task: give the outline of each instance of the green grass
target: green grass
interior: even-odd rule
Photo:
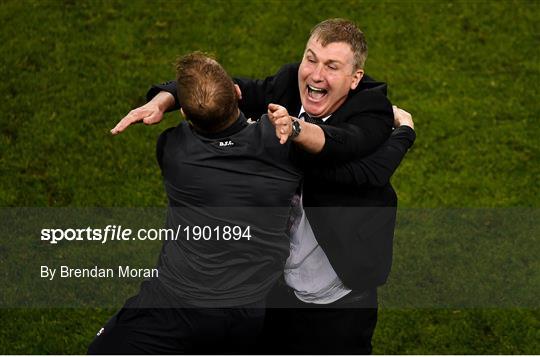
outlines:
[[[0,207],[158,207],[166,204],[154,153],[156,135],[179,120],[178,113],[169,113],[163,123],[154,127],[136,126],[116,138],[107,133],[129,110],[143,103],[146,89],[152,83],[168,80],[174,76],[172,63],[176,57],[194,49],[214,52],[231,75],[261,77],[272,74],[284,63],[299,60],[310,28],[325,17],[345,17],[356,21],[367,35],[369,50],[366,72],[375,78],[389,82],[389,99],[413,113],[418,139],[392,180],[403,208],[418,209],[483,207],[493,209],[497,218],[508,207],[523,207],[535,215],[540,204],[540,146],[536,131],[540,111],[539,88],[540,6],[534,1],[453,2],[425,1],[408,2],[352,1],[125,1],[3,1],[0,5],[1,35],[0,82]],[[524,303],[512,309],[512,304],[497,308],[383,308],[374,340],[375,353],[539,354],[539,311],[536,305]],[[0,353],[84,353],[93,335],[114,311],[107,309],[1,309]],[[415,272],[418,279],[425,277],[425,268],[442,256],[437,248],[456,253],[457,259],[475,258],[468,245],[446,244],[458,232],[475,233],[476,225],[442,235],[422,215],[407,222],[407,209],[398,227],[394,271],[384,292],[390,298],[401,291],[392,280]],[[480,248],[495,244],[493,249],[484,249],[485,268],[493,268],[488,280],[503,285],[504,269],[528,273],[530,294],[538,292],[538,228],[533,223],[529,236],[508,229],[509,235],[476,243]],[[0,256],[3,265],[15,245],[7,243],[3,234]],[[439,265],[432,273],[436,278],[444,266]],[[519,279],[512,286],[523,288]],[[480,270],[474,276],[490,273]]]

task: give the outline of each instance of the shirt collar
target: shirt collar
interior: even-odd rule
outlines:
[[[306,112],[302,104],[300,111],[298,115],[298,118],[300,118],[303,113]],[[332,114],[329,115],[323,118],[319,118],[324,122],[330,118]]]

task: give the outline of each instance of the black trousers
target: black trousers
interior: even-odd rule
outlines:
[[[258,353],[283,354],[371,354],[372,350],[371,340],[377,321],[377,293],[376,288],[362,292],[353,292],[332,304],[320,305],[303,303],[295,297],[291,290],[283,287],[275,288],[268,300],[262,343],[263,349]]]
[[[140,294],[127,300],[123,308],[109,320],[88,348],[88,354],[236,354],[253,353],[258,337],[262,331],[265,311],[263,302],[231,308],[199,308],[193,307],[169,308],[163,307],[171,305],[171,299],[178,299],[167,293],[158,281],[149,281],[142,284]]]

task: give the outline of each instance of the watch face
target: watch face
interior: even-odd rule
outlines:
[[[298,136],[300,134],[301,128],[299,121],[295,120],[293,120],[292,125],[292,132],[291,136],[294,137]]]

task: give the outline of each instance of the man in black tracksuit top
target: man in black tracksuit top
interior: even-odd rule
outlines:
[[[226,307],[246,305],[263,301],[273,285],[281,275],[285,261],[289,254],[289,239],[286,230],[288,225],[291,201],[300,183],[301,171],[291,162],[289,145],[280,145],[271,122],[265,117],[250,125],[241,113],[234,123],[225,130],[211,134],[198,132],[185,122],[164,132],[158,140],[157,153],[169,202],[167,228],[189,227],[187,231],[182,229],[181,240],[165,242],[160,256],[159,267],[159,280],[170,290],[190,304],[202,307]],[[204,233],[207,240],[194,237],[204,226],[208,227]]]

